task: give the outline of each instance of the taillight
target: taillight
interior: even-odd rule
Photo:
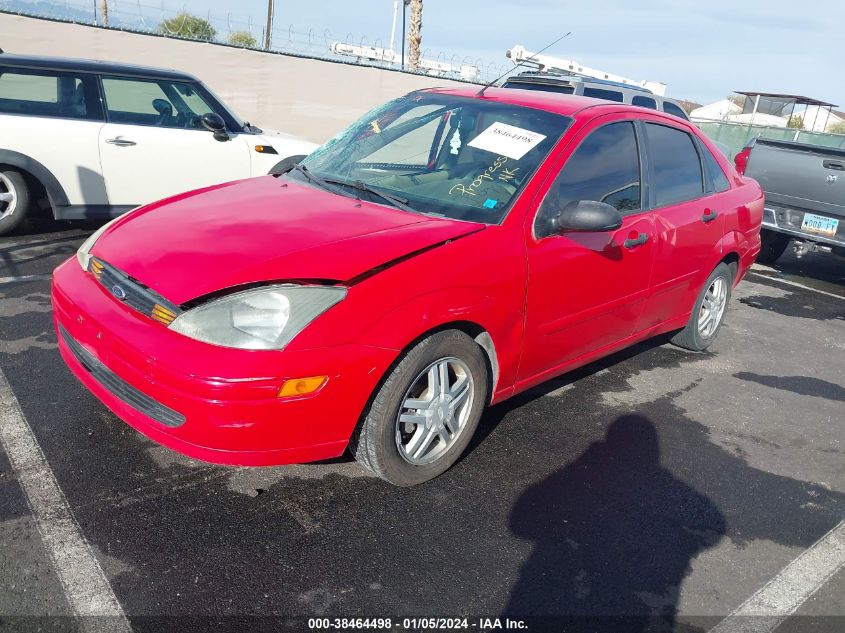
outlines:
[[[752,149],[750,146],[744,148],[735,156],[734,161],[736,169],[739,173],[739,174],[744,175],[747,165]]]

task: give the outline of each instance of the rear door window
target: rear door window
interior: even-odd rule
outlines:
[[[603,89],[585,86],[584,88],[583,95],[589,97],[612,101],[622,103],[623,101],[623,96],[622,92],[614,90]]]
[[[65,72],[34,70],[0,66],[0,113],[76,119],[101,119],[98,106],[96,81],[93,76]]]
[[[655,196],[655,206],[659,207],[695,199],[704,196],[704,185],[701,161],[692,138],[688,133],[673,127],[648,122],[645,126],[648,140],[649,152],[649,159],[653,172],[652,188]]]
[[[730,186],[729,182],[722,168],[710,150],[699,142],[699,149],[702,155],[710,185],[710,191],[721,192],[728,190]]]
[[[632,97],[632,105],[637,106],[644,107],[656,110],[657,106],[655,99],[648,97],[640,95],[636,95]]]

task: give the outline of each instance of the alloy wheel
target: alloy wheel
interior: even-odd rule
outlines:
[[[10,216],[14,213],[17,203],[18,196],[14,185],[6,175],[0,172],[0,219]]]
[[[701,336],[708,338],[714,334],[720,322],[726,306],[727,300],[727,283],[722,277],[718,277],[712,281],[706,292],[702,301],[698,319],[698,329]]]
[[[454,445],[466,426],[473,405],[474,381],[468,366],[459,358],[450,357],[437,360],[419,373],[404,396],[396,421],[396,444],[400,454],[408,463],[422,465],[432,463],[442,456]]]

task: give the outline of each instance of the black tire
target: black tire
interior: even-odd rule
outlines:
[[[730,301],[733,279],[732,267],[721,262],[713,271],[705,282],[697,298],[688,322],[684,329],[678,332],[671,340],[674,345],[693,351],[704,351],[713,343],[724,321],[727,311],[727,307]],[[724,306],[712,332],[702,333],[699,327],[699,319],[704,301],[708,291],[717,279],[721,279],[725,286]]]
[[[306,155],[293,155],[295,156],[290,156],[278,162],[268,173],[270,175],[275,175],[287,173],[289,171],[306,157]]]
[[[787,247],[791,238],[787,235],[762,228],[761,233],[761,250],[757,257],[758,262],[764,264],[772,264],[783,254]]]
[[[472,438],[487,402],[488,388],[488,371],[483,349],[471,338],[461,331],[447,330],[436,333],[420,342],[406,353],[390,372],[376,392],[369,407],[365,412],[351,439],[350,449],[359,463],[380,477],[397,486],[410,487],[437,477],[451,467],[464,451]],[[400,453],[397,440],[397,429],[400,407],[421,373],[438,361],[447,358],[458,359],[467,367],[472,378],[472,399],[466,421],[450,446],[431,463],[413,464]]]
[[[19,171],[3,167],[0,171],[0,193],[11,193],[15,198],[14,205],[9,214],[4,215],[9,209],[9,202],[0,201],[0,236],[8,234],[20,227],[26,220],[31,208],[31,196],[25,178]]]

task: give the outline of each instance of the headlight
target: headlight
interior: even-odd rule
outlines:
[[[109,226],[122,217],[122,215],[106,223],[85,240],[78,250],[76,255],[79,263],[83,269],[87,271],[91,257],[90,252],[96,242]]]
[[[235,293],[189,310],[177,317],[169,327],[175,331],[195,339],[216,345],[244,349],[281,349],[315,318],[346,297],[346,289],[337,287],[276,285]]]

